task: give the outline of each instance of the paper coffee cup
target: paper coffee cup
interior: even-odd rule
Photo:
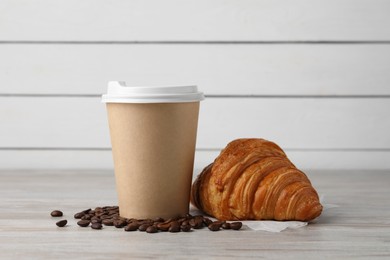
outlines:
[[[204,99],[203,93],[199,92],[196,86],[139,87],[128,87],[122,82],[109,82],[107,94],[102,96],[102,102],[106,103],[108,116],[115,172],[116,185],[120,212],[120,216],[127,218],[154,218],[158,217],[169,218],[174,217],[188,213],[191,183],[192,178],[198,119],[200,101]]]

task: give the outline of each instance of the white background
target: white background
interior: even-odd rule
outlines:
[[[112,163],[105,107],[100,102],[100,95],[105,91],[108,80],[122,80],[131,85],[164,84],[196,84],[206,95],[206,100],[201,103],[196,158],[197,167],[202,167],[211,162],[228,142],[238,137],[261,137],[277,142],[299,168],[309,169],[390,169],[390,1],[382,0],[200,0],[196,1],[154,0],[145,1],[61,0],[0,0],[0,168],[112,168]]]

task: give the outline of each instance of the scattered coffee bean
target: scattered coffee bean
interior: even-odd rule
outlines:
[[[87,209],[85,210],[84,210],[75,214],[74,217],[76,219],[80,219],[87,215],[88,215],[88,214],[91,210],[92,209]]]
[[[156,218],[152,221],[157,222],[164,222],[164,219],[160,217]]]
[[[180,229],[180,225],[178,221],[174,221],[172,222],[171,223],[171,224],[168,230],[169,232],[173,233],[180,232],[181,228]]]
[[[51,216],[54,217],[59,217],[63,216],[63,212],[59,210],[55,210],[51,212]]]
[[[113,222],[114,226],[117,228],[122,228],[126,226],[127,224],[126,220],[120,219],[121,220],[117,220]]]
[[[203,227],[204,226],[203,223],[203,217],[201,216],[195,216],[195,217],[189,220],[189,223],[191,227],[195,229],[199,229]]]
[[[100,223],[101,225],[102,222],[103,221],[97,218],[94,219],[91,219],[91,223],[93,224],[94,223]]]
[[[139,226],[138,230],[143,232],[146,231],[147,228],[151,226],[150,224],[143,224]]]
[[[106,226],[113,226],[114,224],[114,220],[109,218],[107,219],[105,219],[100,222]]]
[[[56,225],[59,227],[63,227],[67,224],[67,220],[61,220],[57,222],[56,221]]]
[[[76,223],[81,227],[85,227],[89,226],[90,222],[90,220],[81,220]]]
[[[192,231],[190,230],[192,229],[190,225],[189,224],[187,225],[182,225],[181,227],[181,231],[186,232]]]
[[[79,212],[75,214],[74,217],[76,219],[80,219],[86,214],[83,212]]]
[[[230,223],[225,222],[225,223],[222,224],[222,228],[225,229],[231,229],[231,227]]]
[[[158,229],[162,231],[168,231],[170,227],[171,224],[169,223],[158,223],[157,226]]]
[[[90,220],[91,218],[91,216],[87,214],[83,216],[80,218],[83,220]]]
[[[242,226],[242,222],[213,221],[207,217],[200,215],[193,216],[190,214],[183,215],[165,220],[164,218],[144,219],[124,218],[119,215],[119,206],[105,206],[103,207],[97,207],[93,209],[90,208],[79,212],[74,215],[74,219],[81,219],[76,223],[82,227],[88,227],[90,224],[92,229],[102,229],[102,225],[109,226],[114,226],[118,228],[124,228],[125,231],[135,231],[137,230],[149,233],[155,233],[159,231],[168,232],[189,232],[193,229],[200,229],[207,226],[210,231],[217,231],[223,229],[228,229],[239,230]],[[58,217],[63,216],[62,212],[58,210],[51,211],[51,216]],[[61,220],[55,224],[62,227],[67,224],[67,220]]]
[[[242,225],[242,222],[234,222],[230,223],[230,225],[231,229],[236,230],[237,230],[241,229]]]
[[[206,217],[205,218],[204,216],[203,221],[206,226],[209,226],[213,221]]]
[[[124,230],[127,231],[134,231],[138,230],[139,226],[137,223],[132,223],[128,225],[127,225]]]
[[[149,233],[154,233],[158,232],[158,229],[154,226],[153,225],[148,227],[147,226],[146,232]]]
[[[102,224],[100,223],[93,223],[91,226],[92,229],[98,229],[96,230],[102,229]]]
[[[208,229],[212,231],[219,231],[221,227],[222,224],[214,222],[208,226]]]

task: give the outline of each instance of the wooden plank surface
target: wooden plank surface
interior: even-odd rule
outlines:
[[[387,26],[390,21],[388,13],[390,6],[389,0],[285,0],[281,1],[263,0],[243,0],[238,2],[233,0],[216,0],[212,1],[202,0],[192,2],[175,0],[164,1],[120,0],[107,2],[102,0],[85,0],[81,2],[76,0],[59,0],[55,1],[37,0],[33,2],[24,0],[1,0],[0,5],[0,41],[130,41],[269,41],[310,40],[314,41],[323,40],[369,40],[390,40],[390,31]]]
[[[113,169],[112,155],[111,150],[96,150],[92,149],[88,150],[44,149],[37,148],[33,149],[0,149],[0,169],[80,169]],[[326,169],[337,170],[341,169],[366,170],[381,170],[390,168],[390,151],[374,151],[361,150],[294,150],[286,149],[285,151],[292,162],[299,168],[304,170],[309,169]],[[200,150],[198,149],[195,154],[195,165],[202,168],[213,162],[221,150]]]
[[[387,99],[351,99],[345,98],[327,99],[305,98],[301,99],[287,98],[262,99],[258,98],[237,98],[233,99],[219,98],[210,98],[202,101],[199,119],[197,147],[201,149],[221,149],[230,141],[237,138],[262,137],[276,142],[285,149],[390,149],[390,137],[387,132],[390,127],[390,118],[388,114],[390,103]],[[0,115],[2,119],[0,131],[0,147],[8,147],[95,148],[110,148],[108,126],[105,105],[100,102],[100,98],[66,98],[62,97],[54,98],[30,98],[0,97]]]
[[[168,233],[150,234],[138,232],[128,232],[112,227],[106,227],[100,231],[77,227],[73,214],[78,211],[91,207],[116,204],[116,198],[113,173],[109,171],[74,170],[70,171],[7,171],[1,170],[0,175],[0,255],[1,259],[112,259],[147,258],[224,259],[228,258],[235,259],[241,258],[304,259],[324,258],[341,259],[351,258],[370,259],[386,259],[390,257],[390,230],[388,212],[390,205],[388,184],[390,180],[390,171],[311,171],[307,173],[317,191],[325,197],[325,204],[335,204],[340,207],[325,210],[318,220],[303,228],[275,233],[260,231],[244,230],[237,232],[228,231],[212,232],[205,230],[197,230],[190,233],[166,234]],[[69,224],[64,228],[57,228],[49,213],[55,209],[62,209]]]
[[[295,95],[314,95],[318,96],[337,95],[367,96],[376,95],[390,95],[389,83],[390,79],[390,45],[328,45],[228,45],[221,44],[205,45],[100,45],[93,44],[81,45],[22,45],[6,44],[0,46],[0,94],[100,94],[106,91],[108,80],[124,80],[130,85],[143,85],[196,84],[208,95],[280,95],[284,96]]]

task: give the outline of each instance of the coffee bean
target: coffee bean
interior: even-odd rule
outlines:
[[[138,229],[140,231],[144,231],[142,232],[146,231],[147,228],[151,226],[150,224],[144,224],[140,225]]]
[[[154,226],[153,225],[148,227],[147,226],[146,232],[149,233],[154,233],[158,232],[158,229]]]
[[[203,217],[200,217],[198,216],[194,218],[189,220],[189,223],[191,227],[195,229],[199,229],[203,227],[204,226],[203,223]]]
[[[81,220],[76,223],[81,227],[85,227],[89,226],[90,222],[90,220]]]
[[[138,230],[139,226],[137,223],[130,223],[132,224],[128,224],[125,228],[124,230],[127,231],[133,231]]]
[[[80,218],[83,220],[91,220],[91,216],[87,214],[83,216]]]
[[[157,222],[164,222],[164,219],[160,217],[156,218],[152,221]]]
[[[242,222],[213,221],[207,217],[200,215],[193,216],[190,214],[182,215],[172,218],[164,220],[165,219],[159,217],[154,219],[136,219],[132,218],[128,219],[119,216],[119,206],[105,206],[103,207],[97,207],[93,209],[90,208],[79,212],[74,215],[74,218],[81,219],[76,223],[82,227],[88,227],[91,223],[91,228],[96,229],[102,229],[102,225],[109,226],[114,226],[118,228],[124,228],[125,231],[134,231],[136,230],[145,231],[149,233],[155,233],[159,231],[180,232],[180,231],[187,232],[191,231],[193,229],[200,229],[207,226],[212,231],[217,231],[221,229],[228,229],[239,230],[242,226]],[[56,217],[64,216],[62,212],[58,210],[51,211],[51,216]],[[56,225],[61,227],[67,224],[67,220],[62,220],[56,223]]]
[[[208,226],[208,229],[211,231],[219,231],[221,227],[221,224],[219,223],[214,223],[214,222]]]
[[[236,230],[237,230],[241,229],[242,225],[242,222],[234,222],[230,223],[230,225],[231,229]]]
[[[93,218],[95,219],[91,219],[91,223],[93,224],[94,223],[100,223],[101,225],[102,222],[103,221],[97,218]]]
[[[51,212],[51,216],[54,217],[59,217],[63,216],[63,212],[59,210],[55,210]]]
[[[171,224],[168,230],[168,231],[173,233],[178,232],[180,232],[181,228],[180,229],[180,225],[178,221],[175,221],[171,222]]]
[[[138,223],[141,225],[145,224],[149,225],[153,225],[154,221],[153,223],[153,220],[149,219],[140,219],[142,220],[138,220]]]
[[[67,220],[61,220],[57,222],[56,221],[56,225],[59,227],[63,227],[67,224]]]
[[[211,224],[213,221],[208,218],[204,217],[203,219],[203,223],[207,226]]]
[[[121,219],[121,220],[114,221],[113,223],[116,228],[122,228],[127,225],[127,222],[125,220]]]
[[[162,231],[168,231],[171,225],[170,223],[158,223],[157,226],[158,229]]]
[[[182,225],[181,227],[181,231],[186,232],[187,232],[191,231],[191,227],[188,223],[187,225]]]
[[[222,228],[225,229],[231,229],[231,227],[230,223],[225,222],[225,223],[222,224]]]
[[[97,229],[98,230],[102,229],[102,224],[100,223],[93,223],[91,226],[92,229]]]
[[[113,226],[114,224],[114,223],[113,219],[107,218],[109,219],[105,219],[100,222],[106,226]]]
[[[80,219],[86,214],[83,212],[79,212],[75,214],[74,217],[76,219]]]
[[[91,208],[81,211],[85,214],[88,214],[91,210]]]

